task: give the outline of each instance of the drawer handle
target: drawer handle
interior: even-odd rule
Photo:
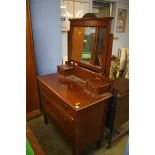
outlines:
[[[65,110],[67,110],[68,106],[65,104],[63,104],[64,111]]]
[[[47,90],[44,88],[43,87],[42,92],[45,92]]]

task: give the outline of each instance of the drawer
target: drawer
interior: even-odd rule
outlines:
[[[47,97],[52,101],[55,102],[62,110],[71,116],[74,117],[74,109],[73,109],[68,105],[60,98],[54,93],[47,88],[47,87],[40,83],[40,91],[41,99],[42,97],[44,101]]]
[[[59,108],[63,110],[63,111],[69,115],[74,118],[74,110],[60,98],[54,93],[51,91],[47,89],[46,92],[46,97],[50,100],[52,101],[50,102],[55,102],[58,107],[59,105]]]
[[[48,117],[52,120],[53,124],[57,127],[68,141],[71,145],[73,142],[73,118],[69,116],[65,113],[64,112],[61,108],[56,105],[56,103],[55,103],[47,98],[47,99],[44,106],[44,111]]]

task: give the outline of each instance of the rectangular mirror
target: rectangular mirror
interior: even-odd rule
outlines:
[[[85,63],[87,64],[91,64],[97,66],[101,66],[102,64],[103,54],[104,50],[105,32],[105,28],[103,27],[98,27],[100,28],[94,27],[74,27],[73,32],[73,41],[74,43],[72,49],[72,53],[71,58],[79,62]]]
[[[110,33],[110,23],[112,18],[83,18],[79,19],[70,19],[70,30],[68,33],[68,57],[69,63],[71,62],[72,64],[76,63],[76,64],[81,66],[99,73],[105,74],[109,74],[111,50],[112,50],[111,45],[112,47],[112,36]]]
[[[74,27],[73,34],[73,42],[74,42],[72,50],[72,59],[79,61],[81,61],[87,63],[93,63],[91,62],[92,60],[92,56],[94,43],[96,28],[94,27]]]

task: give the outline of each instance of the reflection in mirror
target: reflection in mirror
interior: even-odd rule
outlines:
[[[99,27],[98,33],[97,44],[95,55],[94,65],[95,65],[101,66],[102,64],[103,56],[104,52],[103,54],[105,42],[104,35],[105,37],[105,28],[103,27]]]
[[[81,61],[85,63],[90,63],[88,64],[92,63],[92,56],[94,44],[96,42],[94,42],[96,30],[96,27],[75,27],[74,29],[73,42],[72,55],[72,59],[74,59],[78,61]]]
[[[86,27],[85,29],[83,42],[82,57],[81,56],[82,61],[90,63],[92,63],[93,49],[94,45],[94,41],[96,28],[92,27]]]
[[[72,53],[71,58],[77,61],[84,63],[91,64],[97,66],[102,66],[102,62],[104,53],[103,50],[104,52],[105,36],[105,28],[103,27],[74,27],[73,32],[73,42]]]

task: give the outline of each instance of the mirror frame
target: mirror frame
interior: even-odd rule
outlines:
[[[110,17],[106,17],[102,18],[85,18],[69,19],[70,23],[70,31],[68,31],[68,62],[73,62],[78,64],[78,65],[88,69],[102,74],[107,77],[109,76],[110,70],[111,59],[112,47],[113,36],[111,33],[111,20],[114,18]],[[105,48],[103,49],[104,55],[102,59],[102,65],[100,66],[96,66],[91,64],[87,64],[80,61],[74,60],[76,59],[71,58],[73,46],[73,36],[74,28],[76,27],[105,27],[106,31],[105,40]]]

